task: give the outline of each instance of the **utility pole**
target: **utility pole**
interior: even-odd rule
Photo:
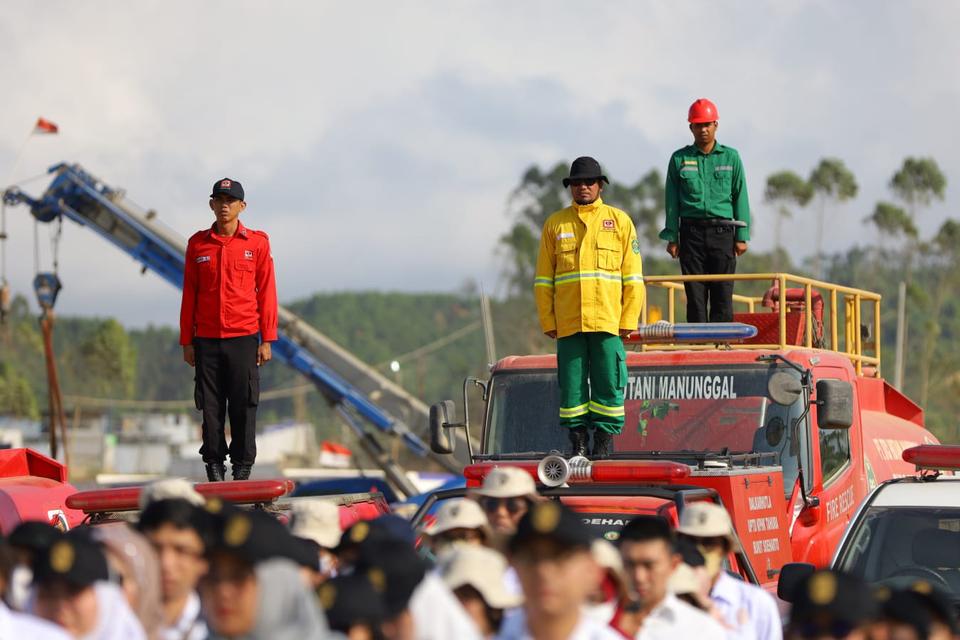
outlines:
[[[494,335],[492,316],[490,306],[489,298],[486,294],[481,292],[480,302],[481,304],[481,319],[483,328],[487,362],[488,364],[492,364],[496,362],[496,349]]]
[[[898,288],[897,313],[896,338],[894,382],[894,387],[902,391],[902,387],[904,370],[904,355],[906,339],[906,318],[905,314],[906,292],[906,282],[900,281]]]

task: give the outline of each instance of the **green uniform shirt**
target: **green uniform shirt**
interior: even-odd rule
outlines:
[[[681,218],[721,218],[745,221],[748,226],[736,228],[736,241],[748,241],[750,237],[749,229],[750,217],[747,189],[743,167],[738,152],[733,148],[716,143],[710,154],[704,154],[693,144],[673,152],[667,170],[665,193],[666,225],[658,237],[669,242],[677,243]]]

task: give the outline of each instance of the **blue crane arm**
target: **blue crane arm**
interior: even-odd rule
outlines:
[[[182,238],[153,221],[151,213],[141,214],[125,199],[123,191],[111,188],[76,164],[61,163],[48,169],[55,176],[42,197],[34,198],[14,187],[5,191],[3,197],[7,204],[26,204],[35,218],[42,222],[50,222],[62,216],[91,229],[142,264],[145,270],[151,270],[178,288],[182,288],[184,264],[185,244]],[[280,330],[272,349],[276,356],[311,381],[328,400],[335,404],[342,403],[348,406],[367,422],[383,432],[401,438],[408,448],[421,457],[430,453],[426,444],[403,423],[391,416]]]

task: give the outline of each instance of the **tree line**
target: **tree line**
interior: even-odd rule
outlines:
[[[903,391],[926,409],[928,426],[943,440],[960,441],[955,415],[960,412],[960,301],[950,294],[960,286],[960,222],[949,218],[930,239],[921,237],[918,221],[933,202],[944,198],[946,179],[933,159],[908,157],[890,178],[890,197],[857,216],[877,230],[882,241],[827,255],[818,246],[806,257],[784,251],[779,231],[775,248],[768,252],[751,251],[740,259],[740,272],[788,271],[880,292],[884,296],[883,329],[883,368],[886,379],[893,380],[897,285],[901,279],[908,283],[906,360]],[[479,305],[474,287],[450,295],[367,292],[320,293],[288,305],[303,318],[427,402],[459,397],[463,377],[489,375],[481,331],[475,331],[430,354],[403,362],[399,375],[389,371],[389,361],[478,321]],[[180,400],[192,398],[192,372],[182,361],[174,326],[126,330],[113,319],[58,317],[54,343],[64,395],[151,400]],[[507,293],[492,305],[498,355],[551,352],[556,346],[540,333],[531,288],[541,226],[549,214],[569,204],[569,194],[560,186],[569,164],[562,162],[546,169],[534,165],[522,174],[508,201],[513,223],[498,243]],[[40,330],[25,298],[16,299],[6,324],[0,327],[0,414],[38,418],[46,409],[46,386]],[[763,197],[754,203],[756,217],[768,216],[781,223],[804,214],[827,220],[839,203],[853,199],[858,192],[855,174],[838,158],[824,158],[803,177],[798,170],[779,170],[767,178]],[[632,182],[613,182],[604,189],[604,200],[628,212],[637,226],[647,273],[676,274],[679,266],[664,253],[657,235],[664,222],[664,184],[662,174],[654,168]],[[264,390],[296,385],[302,382],[290,369],[277,363],[262,370]],[[323,432],[339,428],[321,395],[310,393],[307,404],[309,416]],[[264,422],[292,415],[295,408],[291,398],[265,403],[261,409]]]

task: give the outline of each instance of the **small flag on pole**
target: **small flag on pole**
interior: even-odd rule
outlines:
[[[45,134],[54,134],[58,133],[58,126],[54,123],[41,117],[38,119],[34,129],[34,133]]]
[[[344,468],[351,466],[352,453],[350,449],[340,444],[328,441],[323,441],[321,445],[321,449],[319,461],[322,466]]]

